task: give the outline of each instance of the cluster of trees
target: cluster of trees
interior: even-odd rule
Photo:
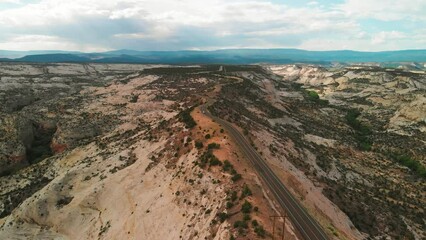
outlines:
[[[412,170],[412,171],[418,175],[423,178],[426,178],[426,167],[424,166],[418,161],[406,155],[397,155],[395,154],[392,156],[394,160],[395,160],[400,164],[407,167]]]
[[[231,163],[227,160],[225,160],[223,166],[223,170],[224,172],[228,172],[232,175],[231,179],[234,183],[242,178],[241,174],[240,174],[236,171]]]
[[[192,117],[190,113],[191,113],[194,108],[195,107],[193,107],[186,109],[179,113],[179,119],[184,123],[187,128],[192,128],[196,126],[196,122],[195,121]]]
[[[222,164],[222,162],[210,151],[206,151],[201,155],[200,160],[200,161],[196,163],[202,168],[203,168],[208,164],[211,166],[221,166]]]
[[[329,104],[328,100],[322,99],[320,99],[320,97],[317,92],[313,91],[305,91],[306,96],[308,100],[315,102],[320,104],[327,105]]]
[[[348,124],[352,128],[356,131],[356,138],[358,142],[359,148],[364,151],[368,151],[371,150],[372,144],[372,140],[371,142],[370,136],[372,132],[370,128],[367,126],[361,123],[358,119],[361,113],[358,110],[354,109],[349,109],[345,117]]]

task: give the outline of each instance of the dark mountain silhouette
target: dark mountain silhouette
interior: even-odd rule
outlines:
[[[175,64],[209,64],[213,63],[236,64],[271,63],[281,64],[294,63],[318,63],[323,64],[333,62],[345,62],[349,63],[372,62],[426,62],[426,50],[409,50],[395,51],[373,52],[362,52],[345,50],[343,51],[311,51],[295,49],[226,49],[228,50],[205,51],[150,51],[120,50],[98,53],[83,53],[77,52],[57,53],[35,54],[28,55],[24,57],[12,59],[12,58],[0,59],[0,61],[35,62],[83,62],[106,63],[152,63]],[[3,55],[7,55],[7,51],[1,51]]]

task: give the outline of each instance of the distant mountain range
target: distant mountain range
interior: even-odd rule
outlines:
[[[7,62],[28,62],[41,63],[64,62],[82,62],[105,63],[124,63],[179,64],[243,64],[266,63],[278,64],[295,63],[307,63],[328,64],[333,62],[354,63],[376,62],[380,63],[391,62],[426,62],[426,50],[412,50],[392,51],[376,52],[340,51],[311,51],[295,49],[228,49],[226,50],[204,51],[151,51],[119,50],[106,52],[96,53],[68,52],[64,51],[30,51],[26,52],[12,51],[4,51],[0,50],[0,61]]]

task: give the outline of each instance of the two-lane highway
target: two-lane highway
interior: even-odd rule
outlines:
[[[249,143],[241,133],[228,122],[211,114],[207,109],[207,105],[211,104],[206,104],[199,107],[203,114],[219,123],[226,130],[239,146],[241,150],[249,160],[263,180],[267,185],[279,204],[286,212],[290,219],[304,239],[315,240],[324,240],[329,239],[318,223],[311,217],[300,203],[293,196],[283,184],[272,170],[257,152]]]

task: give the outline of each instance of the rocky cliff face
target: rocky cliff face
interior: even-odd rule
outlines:
[[[24,166],[28,164],[26,150],[31,147],[34,137],[32,124],[30,120],[20,115],[1,114],[0,119],[0,175],[13,170],[20,166]]]
[[[6,102],[7,96],[28,88],[37,100],[17,109],[15,105],[3,110],[1,130],[8,136],[0,139],[2,158],[0,168],[4,171],[0,181],[0,239],[26,238],[37,239],[230,239],[231,235],[240,239],[255,239],[271,236],[272,226],[269,216],[280,214],[256,175],[226,133],[218,125],[201,114],[197,106],[205,97],[215,95],[217,84],[230,81],[224,77],[199,67],[179,68],[162,68],[140,65],[82,65],[78,64],[18,65],[0,65],[2,76],[0,85],[2,101]],[[285,232],[289,239],[298,239],[293,227],[287,222]],[[243,213],[241,209],[243,204],[250,207]],[[16,163],[19,159],[25,166]],[[281,227],[274,231],[284,231]]]
[[[227,69],[229,74],[240,77],[242,81],[228,85],[222,89],[219,99],[212,109],[217,114],[242,127],[259,151],[276,171],[281,179],[317,218],[328,232],[339,239],[386,238],[423,239],[425,224],[422,217],[424,215],[425,195],[422,191],[426,175],[425,134],[425,93],[426,73],[422,72],[397,69],[388,69],[371,66],[352,66],[327,69],[319,66],[301,65],[279,65],[256,69],[240,67],[234,70]]]
[[[405,135],[417,135],[418,132],[425,133],[426,113],[426,100],[425,95],[426,89],[425,72],[412,72],[399,69],[384,69],[377,67],[350,67],[334,70],[330,70],[314,66],[304,66],[290,65],[288,66],[275,66],[269,67],[273,72],[281,76],[286,80],[302,84],[315,90],[323,98],[333,103],[350,107],[364,109],[366,114],[370,114],[377,119],[383,119],[383,126],[387,131]]]

